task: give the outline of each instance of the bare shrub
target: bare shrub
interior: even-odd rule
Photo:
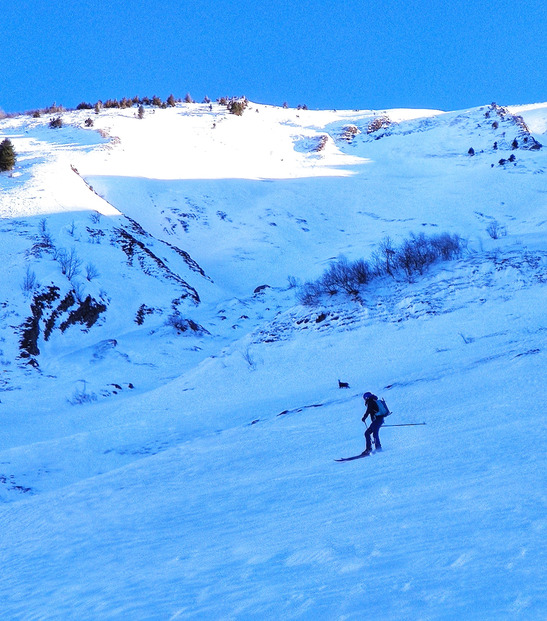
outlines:
[[[179,334],[184,333],[189,331],[197,335],[202,335],[208,332],[201,326],[192,320],[182,317],[179,311],[175,311],[166,319],[166,325],[174,328]]]
[[[361,286],[366,284],[371,280],[372,276],[372,272],[370,267],[368,263],[363,259],[359,259],[351,264],[350,268],[352,277],[358,286]]]
[[[83,386],[78,386],[74,391],[72,397],[66,400],[72,405],[81,405],[93,402],[97,400],[97,396],[94,392],[88,393],[86,390],[86,380],[81,380]]]
[[[427,267],[428,267],[438,260],[450,260],[456,256],[460,256],[463,249],[463,243],[460,237],[456,235],[443,234],[427,238],[423,233],[418,235],[412,235],[408,240],[404,241],[400,248],[396,251],[395,260],[396,264],[404,273],[408,280],[411,280],[414,274],[422,275]]]
[[[410,242],[413,252],[413,262],[414,270],[418,272],[421,275],[426,267],[434,263],[437,258],[435,250],[430,240],[422,233],[417,236],[413,234],[411,237]]]
[[[432,255],[428,250],[428,246],[423,237],[418,238],[414,237],[405,241],[396,253],[396,265],[402,270],[409,281],[412,279],[414,273],[422,274],[426,265],[433,262]]]
[[[306,281],[299,289],[297,295],[298,299],[302,305],[307,306],[315,306],[319,303],[324,292],[321,287],[319,282],[311,281]]]
[[[30,253],[34,256],[41,256],[42,252],[51,252],[54,248],[53,242],[52,238],[47,229],[47,220],[44,218],[39,221],[39,235],[37,241],[33,245]]]
[[[84,302],[85,296],[85,289],[83,283],[79,282],[73,282],[72,284],[74,297],[78,303],[82,304]]]
[[[25,274],[21,287],[22,291],[26,294],[31,293],[35,289],[36,289],[38,285],[36,276],[35,272],[31,270],[29,266],[27,266]]]
[[[289,275],[287,278],[288,283],[288,287],[289,289],[293,289],[297,287],[298,285],[298,280],[295,276]]]
[[[396,259],[396,263],[397,267],[401,269],[405,274],[407,279],[410,280],[412,279],[412,275],[414,271],[414,255],[413,248],[410,242],[407,239],[400,248],[397,253]]]
[[[62,248],[57,251],[55,258],[59,263],[61,268],[61,272],[70,280],[75,276],[80,273],[80,268],[82,263],[73,247],[70,251]]]
[[[352,296],[356,296],[359,292],[360,287],[368,283],[373,275],[367,262],[362,259],[353,262],[349,262],[346,257],[341,257],[337,261],[332,263],[321,279],[322,288],[332,295],[339,292],[343,292]]]
[[[393,276],[396,250],[393,247],[393,242],[388,236],[381,241],[378,253],[376,256],[376,266],[378,275],[381,275],[385,274]]]
[[[398,247],[394,247],[389,237],[383,239],[378,250],[373,254],[374,266],[362,259],[352,262],[343,257],[332,263],[319,279],[307,282],[298,289],[297,296],[301,304],[308,306],[315,306],[320,303],[322,296],[342,293],[356,298],[362,288],[376,278],[388,276],[395,278],[397,274],[402,274],[409,282],[417,274],[422,275],[427,267],[439,260],[448,260],[461,256],[465,245],[461,236],[445,233],[427,238],[423,233],[418,235],[413,234]]]
[[[346,257],[342,257],[336,261],[332,263],[324,274],[321,280],[323,287],[328,293],[332,295],[342,291],[352,295],[356,294],[358,287],[356,282],[352,276],[352,272],[350,264]]]
[[[465,248],[465,240],[456,234],[441,233],[429,239],[431,244],[435,250],[437,257],[442,260],[450,260],[454,258],[460,258]]]
[[[498,239],[501,237],[506,235],[506,228],[497,221],[493,219],[493,221],[489,223],[486,229],[487,232],[492,239]]]
[[[99,272],[95,265],[89,262],[86,266],[86,279],[89,281],[99,276]]]

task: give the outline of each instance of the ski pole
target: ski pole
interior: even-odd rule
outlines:
[[[425,421],[420,423],[416,423],[398,424],[385,424],[380,428],[389,427],[394,427],[413,426],[426,425]]]

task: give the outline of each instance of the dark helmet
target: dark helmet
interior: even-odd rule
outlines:
[[[363,398],[365,401],[371,398],[374,398],[374,395],[370,392],[366,392],[363,394]]]

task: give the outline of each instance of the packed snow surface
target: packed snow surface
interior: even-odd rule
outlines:
[[[140,120],[135,109],[63,112],[61,129],[49,128],[49,116],[1,119],[0,139],[10,138],[18,155],[16,169],[0,174],[0,530],[0,616],[4,619],[511,619],[547,619],[546,559],[547,185],[547,104],[484,107],[446,113],[426,110],[322,111],[285,109],[251,103],[239,118],[220,105],[181,104],[169,109],[148,108]],[[465,252],[410,279],[401,273],[376,279],[352,296],[326,296],[315,306],[300,305],[300,286],[319,277],[336,258],[373,260],[382,243],[447,232],[465,239]],[[384,396],[393,413],[386,422],[380,432],[384,451],[345,464],[333,461],[364,450],[363,391]]]

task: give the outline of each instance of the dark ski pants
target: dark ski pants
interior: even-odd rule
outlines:
[[[377,416],[371,424],[370,424],[365,432],[366,446],[366,450],[372,450],[371,435],[373,436],[376,449],[380,449],[381,445],[379,437],[379,430],[382,425],[384,421],[384,416]]]

